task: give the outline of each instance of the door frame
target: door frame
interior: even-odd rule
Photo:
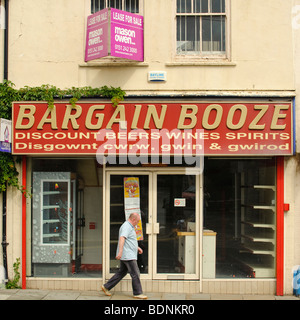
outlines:
[[[195,274],[186,274],[172,273],[160,274],[156,272],[156,266],[157,262],[156,255],[156,242],[155,225],[157,221],[157,175],[187,175],[185,168],[165,168],[155,167],[131,168],[124,168],[116,167],[114,168],[104,168],[103,181],[104,190],[103,213],[103,224],[105,227],[103,230],[103,243],[109,244],[110,240],[110,182],[110,175],[147,175],[149,178],[149,188],[148,199],[149,209],[147,229],[148,233],[148,274],[141,274],[141,279],[154,280],[201,280],[201,267],[202,262],[201,255],[202,249],[203,209],[203,175],[197,170],[194,171],[189,168],[188,175],[196,175],[196,199],[195,203],[196,227],[196,243],[195,254],[196,258],[195,265]],[[106,279],[110,278],[113,274],[109,271],[110,261],[110,246],[106,245],[103,251],[103,277]],[[128,274],[125,278],[130,278]]]

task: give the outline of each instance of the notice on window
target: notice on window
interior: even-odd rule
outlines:
[[[125,177],[124,180],[124,198],[125,216],[126,220],[128,219],[131,213],[138,213],[141,217],[140,202],[140,197],[139,178],[135,177]],[[141,218],[136,228],[137,239],[138,241],[143,240],[142,222]]]
[[[174,201],[174,207],[185,207],[186,205],[186,199],[184,198],[175,198]]]

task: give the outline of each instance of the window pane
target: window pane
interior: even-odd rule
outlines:
[[[198,52],[199,52],[200,48],[199,47],[200,40],[199,27],[199,18],[197,17],[191,17],[183,16],[177,18],[177,53]]]
[[[226,19],[223,15],[221,18],[221,27],[222,32],[221,36],[222,42],[222,47],[221,51],[225,52],[226,50],[226,26],[225,21]]]
[[[195,273],[195,252],[195,235],[191,232],[187,233],[190,225],[195,225],[195,210],[196,206],[195,197],[195,187],[196,181],[195,176],[177,175],[157,175],[157,220],[160,226],[160,231],[157,235],[157,273],[182,273],[191,274]],[[186,207],[175,207],[173,198],[186,198]],[[189,259],[185,257],[189,254]],[[184,236],[181,234],[189,234]]]
[[[113,8],[126,11],[133,13],[139,13],[139,0],[124,0],[124,4],[122,0],[107,0],[107,7]],[[106,1],[104,0],[91,0],[91,12],[92,14],[106,8]]]
[[[216,13],[221,13],[225,12],[225,0],[211,0],[211,12]]]
[[[209,17],[203,17],[202,24],[202,50],[205,51],[220,52],[224,52],[225,50],[225,17],[219,16],[213,16]]]
[[[276,169],[275,159],[220,160],[212,159],[205,161],[204,180],[204,195],[205,203],[203,217],[203,224],[206,230],[213,231],[216,235],[216,242],[212,244],[212,232],[208,233],[206,238],[203,230],[203,278],[271,278],[275,277],[276,263]],[[216,249],[215,261],[206,258],[206,252],[210,254]]]
[[[90,158],[84,159],[37,159],[32,160],[32,217],[31,241],[32,275],[38,277],[55,277],[98,278],[102,276],[103,228],[102,223],[103,219],[102,206],[102,188],[93,182],[89,173],[94,166],[94,159]],[[103,174],[102,168],[96,168],[95,177]]]
[[[193,0],[177,0],[177,13],[191,13],[192,11],[192,3],[191,1]]]
[[[211,17],[203,17],[202,22],[202,51],[211,51]]]
[[[122,1],[120,0],[109,0],[108,7],[109,7],[121,10],[122,8]]]
[[[184,50],[185,46],[185,17],[180,17],[182,16],[178,17],[177,18],[177,53],[181,53],[182,51],[186,51]]]
[[[92,0],[91,3],[91,12],[92,14],[101,10],[105,8],[105,0]]]
[[[184,12],[180,10],[182,10],[181,7],[182,0],[177,0],[177,13],[181,13]]]
[[[193,43],[193,49],[195,50],[196,47],[195,46],[197,41],[199,41],[199,18],[195,17],[187,17],[187,40],[192,43]]]
[[[194,0],[194,13],[207,13],[208,11],[208,0]]]
[[[123,10],[133,13],[139,13],[139,0],[126,0],[125,3],[125,9]]]
[[[224,51],[223,47],[223,43],[224,35],[223,25],[222,20],[223,22],[223,17],[213,17],[212,20],[212,51]]]
[[[207,13],[208,11],[208,0],[201,0],[202,11],[200,12]]]

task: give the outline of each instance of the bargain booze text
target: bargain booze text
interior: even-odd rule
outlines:
[[[22,102],[13,104],[13,154],[20,154],[123,154],[156,154],[160,155],[165,154],[176,155],[184,153],[193,155],[197,154],[221,156],[226,155],[293,155],[293,108],[292,103],[250,103],[246,102],[230,103],[124,103],[114,107],[109,103],[82,102],[73,107],[67,103],[59,102],[55,103],[53,108],[49,108],[47,103],[41,103]]]

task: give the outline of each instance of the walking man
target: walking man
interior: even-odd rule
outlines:
[[[120,268],[110,280],[106,284],[102,285],[102,289],[107,296],[111,296],[110,290],[118,284],[125,276],[129,272],[132,279],[132,286],[134,298],[141,299],[147,299],[147,296],[143,294],[142,288],[140,280],[140,275],[137,263],[137,253],[142,254],[143,250],[139,247],[136,236],[135,227],[138,223],[140,221],[140,217],[138,213],[131,213],[127,221],[124,222],[120,228],[119,233],[119,239],[118,243],[116,259],[120,261]]]

